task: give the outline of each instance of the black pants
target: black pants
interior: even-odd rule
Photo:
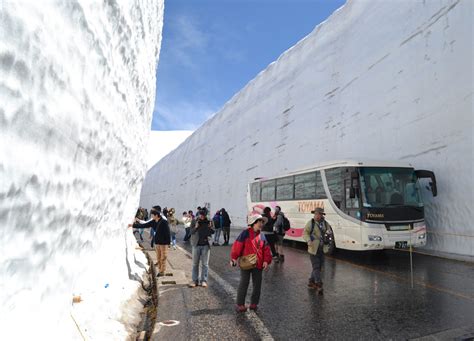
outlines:
[[[223,231],[224,241],[225,243],[229,243],[230,239],[230,226],[223,226],[223,230],[222,233]]]
[[[309,282],[322,283],[321,278],[321,273],[322,267],[324,263],[324,254],[322,248],[323,247],[320,247],[315,255],[310,254],[310,258],[312,266],[312,271],[310,277]]]
[[[189,240],[191,236],[191,232],[189,227],[186,227],[185,230],[185,235],[183,240],[186,241],[188,241]]]
[[[240,277],[240,281],[238,289],[237,298],[237,305],[244,305],[247,292],[250,280],[250,276],[252,276],[253,291],[251,297],[251,304],[258,304],[260,298],[262,278],[262,270],[258,269],[254,269],[250,270],[241,270]]]
[[[273,233],[271,234],[265,234],[265,237],[270,247],[271,251],[273,257],[277,255],[276,248],[275,250],[275,245],[277,238],[277,236]]]

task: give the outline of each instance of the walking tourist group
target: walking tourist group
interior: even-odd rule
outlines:
[[[190,288],[201,287],[208,288],[208,274],[211,246],[229,245],[231,220],[227,211],[223,208],[215,212],[212,216],[206,207],[197,207],[196,211],[183,211],[181,219],[175,218],[175,208],[162,208],[158,205],[152,207],[148,217],[148,211],[143,208],[138,208],[133,225],[134,231],[140,241],[144,242],[144,229],[150,228],[150,245],[155,248],[158,268],[158,276],[165,276],[168,250],[177,248],[176,238],[178,233],[177,225],[184,225],[184,242],[190,243],[192,250],[192,270]],[[257,310],[260,298],[263,271],[268,270],[272,262],[278,263],[286,261],[283,251],[283,241],[285,234],[290,228],[290,222],[279,206],[275,206],[273,214],[270,207],[265,207],[262,214],[253,214],[247,217],[247,228],[240,232],[231,247],[229,264],[233,267],[240,267],[240,280],[237,292],[236,312],[244,312],[248,309]],[[323,284],[321,278],[321,273],[324,262],[324,253],[328,245],[328,234],[333,230],[325,218],[324,208],[317,208],[311,212],[314,216],[306,223],[303,234],[303,238],[307,245],[308,252],[312,267],[307,288],[316,290],[318,294],[323,294]],[[244,305],[251,278],[253,287],[249,306]],[[221,234],[223,238],[223,244],[219,244]]]

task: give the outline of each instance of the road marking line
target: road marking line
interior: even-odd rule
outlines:
[[[270,332],[266,327],[263,322],[258,316],[255,312],[251,311],[242,315],[244,315],[259,337],[260,340],[270,341],[274,340]],[[214,279],[235,302],[237,297],[237,293],[235,289],[225,280],[219,275],[209,267],[208,272]],[[180,250],[186,254],[191,255],[188,251],[178,245],[176,249]]]

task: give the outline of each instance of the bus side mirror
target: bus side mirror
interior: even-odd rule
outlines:
[[[429,183],[430,188],[434,198],[435,197],[437,196],[437,187],[436,178],[434,172],[427,170],[416,170],[415,173],[418,179],[427,178],[429,178],[431,181]]]

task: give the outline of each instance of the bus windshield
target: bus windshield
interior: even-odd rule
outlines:
[[[405,206],[422,207],[423,205],[421,198],[420,190],[414,170],[409,168],[394,168],[372,167],[360,167],[360,181],[363,204],[364,207],[382,207]]]

